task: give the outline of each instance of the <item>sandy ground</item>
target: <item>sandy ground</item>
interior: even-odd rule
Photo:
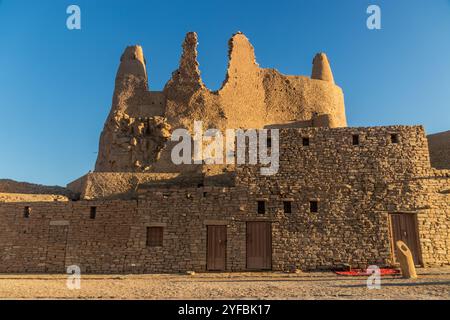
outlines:
[[[68,290],[66,283],[67,278],[63,275],[0,275],[0,298],[5,299],[185,299],[445,299],[450,300],[450,267],[448,268],[424,269],[418,269],[420,278],[416,280],[406,280],[398,276],[382,276],[381,289],[369,290],[366,285],[367,277],[355,277],[339,276],[329,272],[318,272],[291,274],[274,272],[266,273],[206,273],[191,275],[87,275],[81,277],[81,288],[77,290]]]

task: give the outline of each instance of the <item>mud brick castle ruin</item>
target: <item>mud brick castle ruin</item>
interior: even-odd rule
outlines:
[[[413,252],[416,264],[426,266],[450,265],[450,163],[439,155],[439,169],[432,167],[427,137],[422,126],[397,126],[358,128],[347,127],[343,91],[336,85],[326,54],[319,54],[314,58],[311,77],[282,75],[277,70],[260,68],[256,62],[253,46],[241,32],[236,34],[229,40],[229,64],[225,80],[219,91],[210,91],[202,82],[197,61],[197,37],[195,33],[187,33],[179,66],[162,91],[148,91],[146,63],[141,46],[128,47],[122,56],[116,79],[111,111],[101,134],[98,157],[94,171],[69,184],[66,188],[48,188],[12,183],[0,192],[0,272],[65,272],[68,265],[78,265],[84,273],[137,273],[221,270],[234,271],[251,270],[332,269],[348,264],[354,267],[388,266],[396,263],[393,242],[400,239],[406,242]],[[259,128],[280,129],[280,163],[278,174],[261,176],[258,165],[174,165],[170,157],[174,143],[169,139],[175,127],[192,130],[193,120],[202,120],[207,128]]]

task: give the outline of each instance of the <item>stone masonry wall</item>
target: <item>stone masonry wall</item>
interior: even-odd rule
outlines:
[[[450,169],[450,131],[445,131],[447,132],[443,132],[432,134],[427,137],[430,151],[430,156],[432,167],[439,169]]]
[[[278,198],[274,211],[280,210],[280,198],[291,198],[297,214],[276,219],[280,222],[279,233],[273,237],[283,239],[279,247],[273,249],[283,256],[280,267],[290,264],[312,267],[330,267],[334,264],[347,262],[353,265],[388,264],[392,262],[389,219],[389,213],[411,213],[417,216],[422,253],[422,262],[427,265],[449,264],[450,250],[449,246],[450,210],[449,194],[441,191],[450,186],[449,173],[431,169],[426,138],[422,127],[387,127],[326,129],[292,129],[281,132],[280,151],[280,170],[276,176],[259,176],[257,167],[246,167],[238,169],[238,185],[249,185],[249,202],[261,197]],[[310,199],[318,201],[320,211],[316,214],[307,211]],[[359,145],[353,145],[353,135],[359,135]],[[302,146],[302,140],[309,137],[309,146]],[[397,135],[398,143],[392,143],[392,134]],[[287,251],[286,247],[295,249]]]
[[[138,191],[138,198],[133,200],[61,201],[28,201],[0,203],[0,272],[65,272],[65,267],[73,264],[80,265],[82,272],[111,273],[182,272],[187,270],[206,271],[207,225],[227,225],[227,271],[246,270],[246,223],[250,221],[268,221],[272,223],[272,270],[285,270],[295,267],[305,270],[337,267],[347,262],[355,267],[365,267],[370,264],[390,265],[392,261],[389,220],[389,213],[414,214],[417,218],[421,245],[422,261],[425,266],[450,264],[450,208],[449,204],[450,172],[430,168],[426,139],[422,127],[393,126],[369,128],[322,128],[284,129],[280,131],[280,167],[278,175],[261,177],[258,166],[238,166],[236,174],[236,187],[203,186],[187,188],[174,185],[169,187],[142,186]],[[146,227],[163,226],[163,247],[146,247]],[[266,214],[257,214],[257,201],[266,201]],[[292,213],[283,212],[283,201],[291,201]],[[318,213],[310,212],[310,200],[318,201]],[[359,134],[359,145],[353,145],[354,134]],[[31,209],[28,219],[24,215],[25,206]],[[309,146],[303,146],[302,139],[309,137]],[[95,219],[91,218],[91,207],[96,207]],[[393,143],[391,134],[397,135],[398,143]]]

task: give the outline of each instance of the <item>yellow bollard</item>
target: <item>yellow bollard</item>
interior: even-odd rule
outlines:
[[[409,279],[417,279],[417,275],[413,258],[412,254],[410,250],[406,244],[402,241],[400,240],[396,242],[397,250],[397,257],[399,261],[402,274],[403,277]]]

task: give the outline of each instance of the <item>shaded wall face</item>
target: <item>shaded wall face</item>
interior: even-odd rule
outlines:
[[[126,260],[127,252],[136,252],[128,246],[133,235],[131,226],[135,223],[136,201],[82,202],[28,202],[4,203],[0,204],[1,223],[0,248],[0,272],[66,273],[66,266],[79,265],[83,272],[95,272],[118,273],[123,272]],[[97,208],[95,220],[90,218],[92,205]],[[30,207],[30,214],[28,218],[24,217],[24,206]]]

